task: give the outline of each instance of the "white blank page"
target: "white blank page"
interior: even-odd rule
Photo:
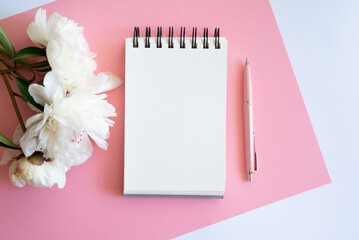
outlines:
[[[226,92],[227,70],[227,42],[225,38],[220,39],[221,49],[214,49],[214,38],[209,38],[209,49],[202,49],[202,38],[197,40],[198,45],[196,50],[191,48],[190,38],[186,38],[186,49],[179,49],[179,38],[174,38],[174,48],[168,48],[167,38],[162,38],[162,48],[156,48],[156,38],[150,38],[151,45],[149,49],[144,47],[144,38],[139,38],[139,48],[133,48],[133,38],[126,38],[126,45],[125,114],[125,134],[124,195],[164,195],[187,196],[203,196],[222,197],[225,189],[226,131]]]

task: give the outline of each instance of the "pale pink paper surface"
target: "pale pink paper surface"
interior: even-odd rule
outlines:
[[[166,36],[169,25],[174,26],[175,36],[179,35],[180,26],[186,26],[189,33],[193,25],[199,27],[201,37],[203,26],[208,26],[212,36],[215,27],[221,27],[221,35],[228,39],[227,158],[227,179],[224,199],[122,198],[123,172],[124,92],[124,86],[109,93],[109,100],[117,109],[116,125],[111,130],[108,152],[95,148],[93,157],[80,167],[74,167],[67,173],[67,184],[64,190],[27,187],[20,189],[13,186],[8,177],[8,166],[0,166],[0,232],[3,239],[168,239],[208,225],[330,182],[328,174],[285,49],[268,0],[244,1],[152,1],[80,1],[60,0],[44,6],[50,14],[56,11],[85,27],[85,35],[92,51],[97,53],[98,71],[113,71],[124,78],[125,74],[125,38],[133,35],[133,26],[140,26],[142,36],[146,26],[152,26],[154,35],[156,26],[162,25]],[[259,161],[259,172],[255,174],[253,183],[246,182],[243,139],[242,76],[245,57],[250,59],[252,70],[254,102],[254,115]],[[34,19],[35,9],[3,20],[0,24],[18,49],[31,44],[25,32],[26,26]],[[0,81],[0,131],[10,137],[16,125],[16,118],[3,82]],[[21,109],[27,109],[26,104],[20,103]],[[29,116],[31,112],[26,110],[24,115]]]

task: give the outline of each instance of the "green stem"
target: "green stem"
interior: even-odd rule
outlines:
[[[8,69],[12,68],[12,67],[9,62],[8,62],[3,58],[2,58],[0,54],[0,60]],[[17,76],[29,82],[30,82],[30,81],[26,79],[24,75],[23,75],[18,71],[14,71]]]
[[[0,71],[1,76],[3,74],[5,74],[10,72],[14,72],[18,70],[32,68],[45,66],[49,64],[47,60],[43,61],[24,65],[22,65],[16,67],[10,68],[3,70]]]
[[[3,57],[2,58],[0,54],[0,61],[4,63],[4,66],[5,64],[7,68],[11,68],[12,67]]]
[[[8,80],[5,74],[6,73],[1,73],[1,74],[7,88],[7,90],[9,94],[15,111],[19,122],[21,127],[24,133],[26,131],[26,127],[25,126],[22,118],[17,104],[12,90]],[[0,64],[0,70],[1,70],[3,69]]]

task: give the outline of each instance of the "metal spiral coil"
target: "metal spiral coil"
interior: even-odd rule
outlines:
[[[173,48],[174,47],[173,36],[173,27],[169,27],[169,35],[168,48]]]
[[[138,48],[138,39],[140,34],[139,33],[139,27],[137,26],[138,27],[134,27],[134,31],[133,42],[133,46],[134,48]]]
[[[185,48],[185,27],[183,27],[183,31],[182,33],[182,28],[181,26],[180,37],[180,48]]]
[[[151,29],[150,27],[146,27],[145,43],[145,48],[150,48],[150,41],[151,33]]]
[[[208,49],[209,48],[208,35],[208,28],[204,28],[203,39],[203,47],[204,49]]]
[[[192,48],[197,48],[197,27],[193,27],[192,34]]]
[[[133,48],[139,48],[139,43],[140,31],[138,26],[134,27],[133,42]],[[221,49],[220,36],[220,28],[215,28],[214,35],[214,45],[215,49]],[[192,31],[191,44],[191,48],[197,49],[197,27],[193,27]],[[186,48],[185,27],[181,27],[180,34],[180,43],[179,48]],[[169,27],[168,38],[168,48],[174,48],[174,41],[173,37],[174,33],[173,27]],[[158,48],[162,48],[162,27],[157,27],[157,31],[156,46]],[[204,28],[203,35],[203,48],[208,50],[209,46],[208,28]],[[151,28],[146,26],[145,44],[145,48],[150,48]]]
[[[157,27],[157,35],[156,44],[157,48],[162,48],[162,27]]]
[[[216,49],[220,49],[220,30],[219,28],[215,28],[214,36],[215,40],[215,47]]]

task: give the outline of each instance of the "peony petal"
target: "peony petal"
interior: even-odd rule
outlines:
[[[6,165],[12,158],[10,151],[10,149],[6,149],[8,150],[4,150],[2,157],[2,160],[0,161],[0,165]]]
[[[36,151],[39,150],[38,147],[38,139],[37,139],[39,132],[39,130],[36,130],[36,127],[38,122],[35,122],[27,128],[27,130],[20,140],[20,145],[22,150],[25,155],[25,156],[29,156]]]
[[[38,46],[42,47],[46,47],[48,41],[47,36],[47,21],[46,10],[44,10],[40,8],[37,12],[35,16],[35,21],[31,23],[28,27],[26,31],[32,42]]]
[[[44,119],[44,115],[43,113],[39,113],[35,115],[34,115],[27,119],[25,124],[26,128],[28,128],[36,122],[42,121],[43,117]]]
[[[106,150],[107,150],[108,144],[104,139],[104,137],[100,136],[94,132],[90,131],[88,131],[89,136],[90,136],[101,149]]]
[[[59,189],[63,189],[66,183],[66,175],[64,174],[59,174],[58,173],[56,182],[57,184]]]
[[[36,102],[43,106],[47,103],[48,104],[53,103],[54,98],[58,99],[59,97],[63,98],[66,93],[66,91],[63,87],[63,85],[60,81],[57,73],[53,71],[49,71],[45,76],[44,81],[44,86],[42,86],[38,84],[31,84],[29,87],[29,92]]]
[[[19,143],[21,137],[22,137],[24,133],[20,125],[21,124],[18,124],[14,131],[13,136],[12,138],[14,143],[18,145],[19,145],[20,141]]]
[[[106,71],[105,74],[109,77],[108,81],[111,82],[112,82],[113,88],[111,89],[113,89],[123,84],[124,82],[125,81],[118,76],[118,75],[108,71]],[[111,90],[110,88],[109,90]]]
[[[10,165],[9,170],[9,175],[10,179],[15,186],[18,187],[22,187],[26,185],[26,181],[20,177],[19,176],[17,173],[19,164],[19,159],[18,161],[15,161]]]
[[[110,72],[106,72],[104,73],[102,72],[95,76],[90,84],[94,89],[94,93],[101,93],[107,91],[109,91],[118,87],[124,82],[119,76]]]
[[[44,87],[38,84],[31,84],[28,89],[30,94],[34,99],[37,103],[43,106],[51,100],[47,99],[47,96],[46,96]]]
[[[8,149],[4,150],[2,157],[2,160],[0,161],[0,165],[5,165],[11,160],[12,160],[17,157],[21,154],[21,151],[19,150],[11,149]]]
[[[74,152],[76,152],[76,153],[73,159],[73,164],[74,166],[82,164],[89,158],[90,158],[92,154],[93,148],[92,144],[87,134],[81,136],[77,141],[75,140],[73,145],[75,149]]]
[[[6,149],[3,153],[2,158],[0,162],[0,165],[4,165],[8,163],[10,160],[14,159],[20,155],[21,153],[21,151],[20,150],[12,149]],[[24,133],[23,132],[21,127],[20,124],[18,124],[14,131],[13,138],[12,138],[14,143],[18,145],[19,145],[20,138],[22,137]]]

